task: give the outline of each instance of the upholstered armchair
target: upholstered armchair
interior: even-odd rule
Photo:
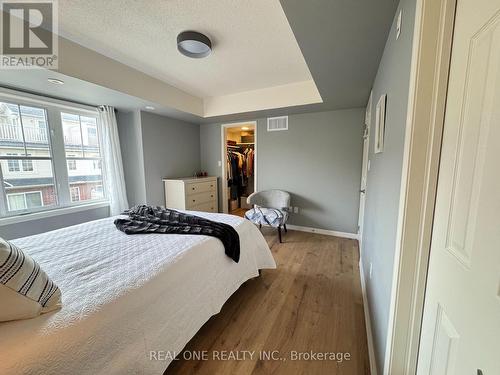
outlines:
[[[290,204],[290,195],[288,192],[280,190],[268,190],[264,191],[256,192],[247,197],[247,203],[254,206],[244,214],[246,218],[259,226],[266,225],[278,228],[279,241],[282,242],[282,234],[281,230],[282,226],[286,233],[287,231],[286,224],[288,217],[288,208]]]

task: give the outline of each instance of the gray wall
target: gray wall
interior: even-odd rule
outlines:
[[[164,190],[162,177],[180,177],[193,176],[200,168],[200,125],[146,112],[141,112],[142,138],[142,143],[145,177],[146,200],[149,205],[165,205]]]
[[[361,170],[362,146],[362,136],[364,120],[364,109],[343,110],[293,115],[289,116],[289,131],[267,132],[266,118],[257,120],[257,178],[258,190],[277,188],[289,191],[292,195],[292,205],[300,208],[299,214],[292,214],[288,223],[309,227],[353,233],[357,233],[357,224],[359,204],[359,189]],[[218,176],[221,184],[221,168],[217,165],[221,157],[221,124],[201,125],[201,168],[211,175]]]
[[[136,111],[124,113],[119,111],[117,114],[118,129],[122,154],[122,160],[124,168],[124,173],[128,202],[130,206],[138,204],[142,204],[146,202],[146,195],[145,176],[143,152],[141,120],[140,111]]]
[[[109,207],[106,206],[82,211],[35,220],[31,220],[19,223],[0,226],[0,237],[8,240],[37,234],[61,228],[78,224],[85,222],[104,218],[109,216]]]
[[[394,258],[395,252],[402,169],[403,153],[407,111],[414,20],[415,14],[415,0],[402,0],[396,14],[403,8],[403,27],[399,40],[395,39],[394,24],[389,35],[373,88],[372,125],[370,137],[370,155],[371,167],[368,173],[366,203],[363,239],[363,247],[361,256],[367,284],[367,294],[371,317],[371,324],[373,332],[377,364],[380,374],[383,368],[387,335]],[[373,154],[376,103],[382,94],[387,94],[386,128],[385,133],[385,147],[383,153]],[[373,266],[372,278],[369,277],[370,262]]]

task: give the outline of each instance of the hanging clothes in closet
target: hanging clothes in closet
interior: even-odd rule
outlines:
[[[249,178],[253,176],[254,157],[255,153],[253,149],[248,147],[227,146],[231,147],[227,153],[227,176],[228,186],[230,190],[230,196],[232,200],[236,200],[243,195],[248,184]]]

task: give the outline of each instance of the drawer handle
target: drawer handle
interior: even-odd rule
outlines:
[[[211,195],[212,198],[215,196]]]
[[[192,187],[192,190],[195,190],[195,187]]]
[[[193,202],[195,202],[197,201],[193,199]]]

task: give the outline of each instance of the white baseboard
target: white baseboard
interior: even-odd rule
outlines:
[[[316,228],[300,226],[295,225],[287,224],[288,229],[300,231],[314,233],[339,237],[353,239],[358,239],[358,234],[352,233],[335,231]]]
[[[377,375],[377,370],[375,354],[374,347],[373,335],[372,331],[369,307],[368,303],[366,290],[366,286],[362,261],[360,259],[359,264],[360,278],[362,291],[363,303],[364,310],[366,331],[367,337],[367,341],[371,375]]]

